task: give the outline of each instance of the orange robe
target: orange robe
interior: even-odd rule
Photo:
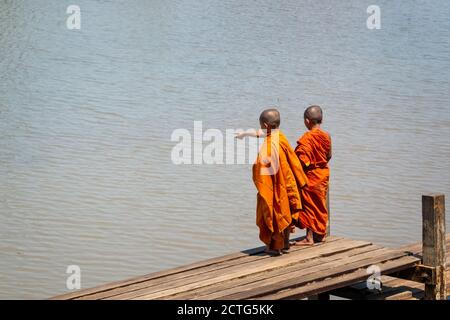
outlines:
[[[293,218],[298,219],[299,210],[302,208],[302,204],[299,189],[306,185],[307,180],[299,160],[290,145],[287,139],[279,130],[276,130],[266,137],[255,162],[253,166],[253,180],[258,191],[257,198],[256,223],[260,230],[259,239],[275,251],[284,248],[284,240],[283,233],[291,224]]]
[[[331,157],[331,139],[328,133],[319,128],[317,128],[305,133],[297,142],[297,146],[295,152],[299,158],[302,164],[308,179],[308,184],[305,188],[301,189],[301,194],[303,207],[300,214],[297,226],[301,228],[307,228],[311,230],[315,233],[321,236],[325,235],[328,222],[328,211],[326,202],[329,180],[329,169],[328,162]]]

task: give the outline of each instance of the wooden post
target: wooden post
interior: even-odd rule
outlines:
[[[445,258],[446,245],[445,242],[446,238],[445,215],[445,199],[443,194],[422,195],[422,216],[423,220],[422,237],[423,265],[430,268],[432,270],[430,279],[425,282],[425,291],[424,300],[445,300],[447,297],[446,291]]]

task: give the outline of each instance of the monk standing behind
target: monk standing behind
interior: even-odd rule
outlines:
[[[260,230],[259,238],[266,244],[266,252],[276,255],[280,255],[285,250],[289,250],[289,236],[293,219],[298,219],[299,212],[302,206],[299,190],[306,185],[307,180],[299,160],[290,145],[287,139],[279,129],[280,121],[280,113],[275,109],[266,109],[260,116],[260,121],[261,129],[267,130],[266,136],[257,158],[253,166],[253,180],[258,191],[257,198],[256,223]]]
[[[302,229],[307,228],[306,239],[294,243],[297,245],[310,245],[316,242],[321,242],[325,239],[328,221],[328,211],[326,202],[330,173],[328,163],[332,156],[332,148],[330,135],[320,128],[323,116],[321,107],[314,105],[307,108],[304,113],[304,122],[309,131],[307,132],[298,140],[295,152],[300,160],[308,179],[308,185],[300,190],[301,194],[303,207],[296,225]]]

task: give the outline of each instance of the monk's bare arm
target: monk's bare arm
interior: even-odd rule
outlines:
[[[246,137],[252,137],[261,138],[265,137],[265,132],[261,129],[257,130],[253,129],[249,129],[249,130],[241,132],[235,132],[235,137],[239,139],[242,139]]]

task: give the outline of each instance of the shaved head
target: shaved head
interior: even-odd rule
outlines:
[[[304,118],[309,120],[312,124],[321,124],[323,115],[321,107],[317,105],[312,105],[307,108],[304,113]]]
[[[265,123],[269,126],[270,129],[277,129],[280,125],[280,114],[278,110],[274,108],[270,108],[263,111],[260,116],[259,120],[261,125]]]

